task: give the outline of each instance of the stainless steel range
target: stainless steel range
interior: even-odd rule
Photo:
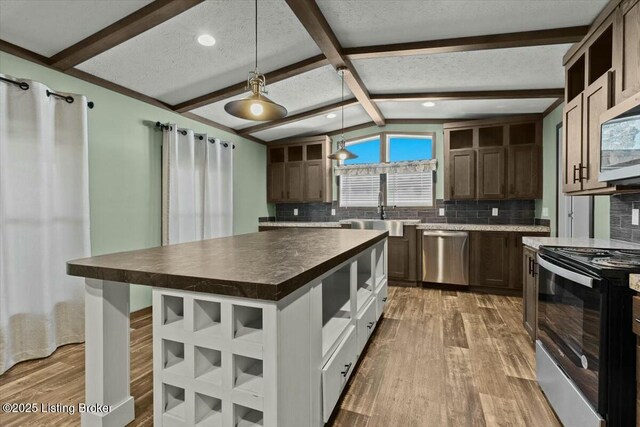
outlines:
[[[537,379],[546,396],[565,426],[636,426],[635,340],[632,330],[632,294],[628,282],[629,272],[640,272],[640,251],[590,248],[542,247],[538,255],[539,275],[539,312],[538,339],[536,343]]]

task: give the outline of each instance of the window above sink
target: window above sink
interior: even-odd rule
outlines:
[[[371,135],[347,141],[346,145],[349,150],[358,155],[358,158],[342,161],[338,166],[340,178],[339,185],[339,202],[341,207],[379,207],[379,197],[381,191],[384,206],[421,207],[434,206],[435,138],[435,133],[417,133],[383,132],[378,134]]]

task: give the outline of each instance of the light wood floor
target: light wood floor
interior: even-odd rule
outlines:
[[[521,325],[521,302],[520,298],[425,289],[390,287],[387,309],[356,372],[346,390],[339,409],[330,424],[335,427],[444,426],[527,426],[543,427],[560,425],[535,382],[533,346]],[[21,363],[0,377],[0,402],[39,402],[71,404],[84,401],[84,345],[69,345],[59,349],[49,358]],[[131,426],[152,426],[151,321],[150,314],[132,320],[131,390],[134,397],[137,417]],[[0,426],[79,425],[79,415],[43,414],[26,417],[0,412]]]

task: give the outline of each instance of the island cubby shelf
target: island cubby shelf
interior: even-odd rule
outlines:
[[[153,289],[154,425],[161,426],[315,426],[320,427],[328,420],[382,314],[387,297],[387,239],[376,242],[279,301],[236,297],[157,287]]]

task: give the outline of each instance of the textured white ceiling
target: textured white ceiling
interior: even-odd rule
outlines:
[[[463,119],[480,118],[508,114],[518,114],[541,113],[554,102],[555,98],[549,99],[521,99],[499,100],[464,100],[436,101],[436,106],[427,108],[421,105],[421,102],[413,101],[389,102],[378,102],[377,104],[386,119],[437,119],[444,118]]]
[[[325,66],[270,85],[267,83],[269,93],[267,97],[287,108],[289,114],[295,114],[302,111],[337,102],[341,99],[341,89],[339,76],[331,66]],[[246,94],[235,97],[192,110],[192,112],[206,118],[236,129],[256,124],[256,122],[240,119],[229,115],[224,109],[224,105],[232,100],[243,98]],[[345,85],[345,98],[352,97],[351,93]]]
[[[293,136],[306,136],[326,133],[341,128],[341,119],[340,114],[338,111],[334,119],[328,119],[325,114],[289,124],[255,133],[253,135],[266,141],[270,141]],[[371,121],[371,119],[361,106],[356,105],[344,109],[345,117],[344,121],[345,127],[353,126]]]
[[[130,40],[79,65],[82,70],[169,103],[174,104],[245,80],[254,65],[254,22],[253,1],[209,0]],[[268,72],[321,53],[316,45],[283,0],[261,0],[258,7],[259,55],[259,67],[262,72]],[[197,36],[204,33],[212,34],[217,41],[214,47],[203,47],[196,42]]]
[[[137,0],[115,1],[92,0],[0,0],[0,38],[11,43],[45,56],[51,56],[115,22],[151,2],[151,0]]]
[[[417,92],[424,91],[447,91],[513,89],[559,88],[564,86],[564,71],[561,58],[571,45],[570,44],[449,53],[429,55],[396,57],[356,60],[354,64],[364,83],[371,93]]]
[[[606,4],[608,0],[401,0],[317,0],[321,10],[343,46],[348,47],[461,37],[587,25],[591,23]]]

